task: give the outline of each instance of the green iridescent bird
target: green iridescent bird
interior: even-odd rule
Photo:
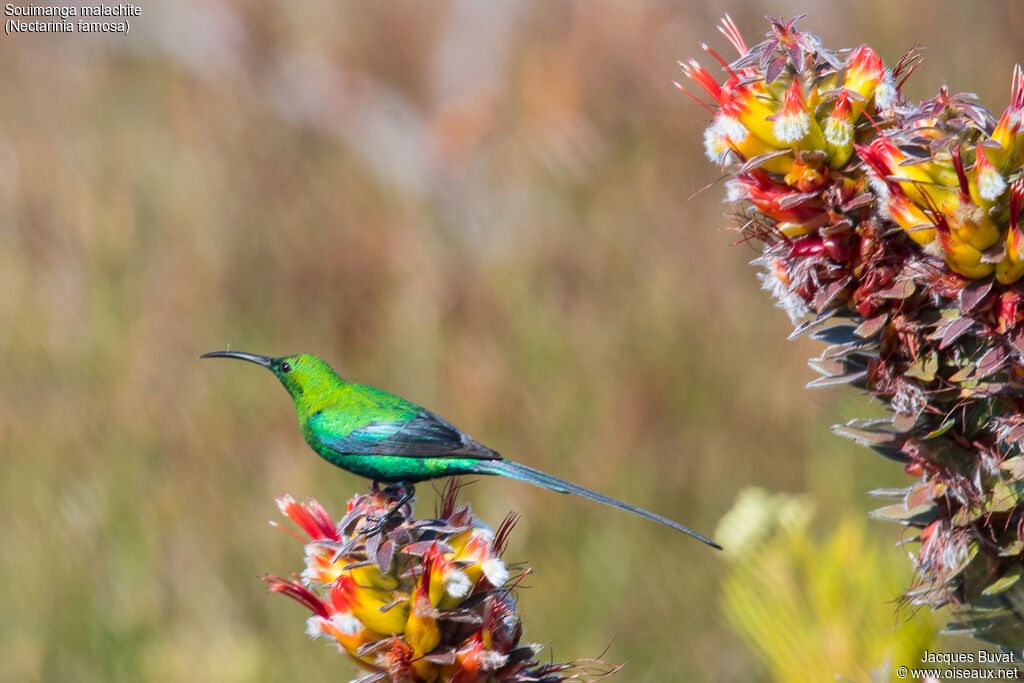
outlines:
[[[199,358],[220,357],[250,361],[269,369],[288,390],[295,403],[303,435],[310,446],[327,461],[348,471],[378,482],[401,485],[406,492],[395,509],[410,500],[415,482],[457,475],[498,475],[562,493],[569,493],[633,513],[683,532],[719,550],[718,544],[686,527],[654,513],[592,491],[515,462],[503,458],[495,451],[479,443],[446,420],[415,404],[380,389],[343,380],[324,360],[310,354],[270,357],[235,351],[217,351],[204,354]]]

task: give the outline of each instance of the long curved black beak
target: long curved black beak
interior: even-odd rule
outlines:
[[[214,357],[233,358],[252,362],[272,370],[273,359],[269,357],[249,353],[232,351],[215,351],[202,354],[199,359]]]

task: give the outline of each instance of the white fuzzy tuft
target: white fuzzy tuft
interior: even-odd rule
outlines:
[[[508,659],[508,655],[492,650],[484,650],[479,657],[480,666],[483,671],[496,671],[505,665]]]
[[[712,125],[705,130],[704,135],[704,143],[705,153],[709,160],[716,165],[722,166],[728,164],[732,155],[732,150],[728,145],[725,137],[721,135],[716,126]]]
[[[765,269],[765,272],[756,274],[762,284],[762,288],[770,292],[775,301],[777,306],[785,311],[794,325],[809,313],[810,309],[801,297],[791,291],[790,287],[776,276],[774,268],[770,260],[766,257],[761,257],[751,262]]]
[[[461,598],[467,595],[472,586],[468,577],[463,571],[457,569],[453,569],[445,574],[443,582],[445,592],[450,596],[454,598]]]
[[[311,638],[316,638],[327,635],[323,628],[323,617],[317,615],[313,615],[307,619],[306,626],[306,634]]]
[[[485,559],[481,564],[483,572],[489,582],[495,587],[499,587],[505,584],[509,578],[509,573],[504,563],[500,558],[495,557]]]
[[[1021,127],[1024,122],[1024,114],[1019,110],[1015,109],[1011,111],[1009,116],[1010,130],[1014,135],[1019,134]]]
[[[809,117],[803,112],[792,114],[781,114],[776,117],[773,123],[773,133],[780,140],[786,143],[794,143],[799,141],[810,132],[810,128]]]
[[[748,196],[747,190],[743,184],[733,179],[729,179],[725,184],[725,194],[724,203],[737,203],[746,200]]]
[[[339,612],[331,616],[331,621],[344,635],[355,635],[363,630],[363,624],[350,612]]]
[[[926,403],[924,393],[920,388],[908,382],[899,386],[893,397],[892,406],[898,414],[907,415],[914,415],[918,414]]]
[[[471,532],[471,538],[480,538],[489,544],[493,542],[494,536],[494,532],[488,527],[474,520],[475,526],[472,527]]]
[[[890,194],[888,183],[883,179],[877,176],[873,173],[868,173],[868,179],[870,187],[877,196],[876,204],[882,212],[884,216],[889,216],[887,205]]]
[[[850,144],[852,140],[852,127],[848,122],[838,119],[834,119],[830,118],[826,124],[824,134],[828,143],[838,147],[843,147]]]
[[[715,122],[715,127],[719,130],[720,134],[734,142],[742,142],[747,138],[748,130],[739,120],[734,117],[721,114],[717,114]]]
[[[940,239],[936,239],[923,246],[924,253],[937,258],[945,258],[946,254],[946,251]]]
[[[874,94],[876,107],[883,110],[892,108],[898,101],[898,92],[891,71],[885,69],[882,80],[876,88]]]
[[[979,195],[984,199],[988,201],[995,201],[1006,191],[1007,183],[1000,173],[990,167],[989,169],[980,173],[977,179],[977,184]]]

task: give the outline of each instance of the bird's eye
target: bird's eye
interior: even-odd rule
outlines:
[[[280,371],[284,373],[286,373],[290,372],[292,368],[288,362],[282,362],[279,366]]]

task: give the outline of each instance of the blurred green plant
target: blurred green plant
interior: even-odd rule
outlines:
[[[847,513],[821,541],[813,541],[808,531],[816,513],[808,496],[769,493],[753,486],[740,492],[732,509],[722,519],[716,532],[724,544],[729,567],[722,584],[722,611],[729,626],[757,654],[775,681],[816,683],[841,678],[858,681],[889,681],[892,667],[907,662],[917,662],[938,636],[938,626],[933,615],[926,611],[912,619],[903,617],[893,599],[900,595],[906,570],[898,553],[881,552],[867,536],[867,520]]]

